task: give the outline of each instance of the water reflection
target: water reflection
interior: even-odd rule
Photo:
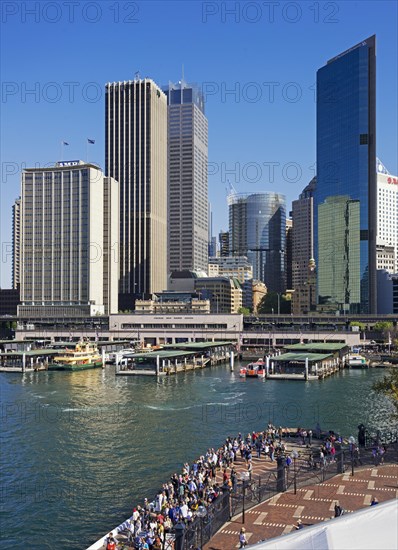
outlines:
[[[49,372],[1,375],[3,428],[2,451],[2,482],[8,496],[2,499],[4,547],[25,548],[26,532],[30,540],[29,549],[41,548],[41,539],[56,540],[56,550],[83,548],[130,514],[135,503],[152,494],[167,477],[180,469],[184,462],[195,458],[210,446],[218,445],[226,435],[263,429],[269,421],[285,427],[315,426],[318,421],[322,428],[332,428],[347,435],[356,434],[359,423],[376,427],[383,426],[392,408],[386,400],[371,391],[372,382],[383,375],[382,370],[346,371],[335,377],[316,382],[286,381],[242,380],[225,366],[158,379],[131,377],[115,377],[113,368],[99,369],[69,373]],[[18,533],[14,535],[15,517],[21,518]]]

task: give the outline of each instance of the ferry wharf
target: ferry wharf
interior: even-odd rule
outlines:
[[[223,363],[230,360],[233,355],[233,342],[206,342],[184,343],[172,345],[167,345],[156,351],[150,352],[125,354],[118,365],[116,365],[116,375],[138,375],[161,376],[170,375],[202,368]]]

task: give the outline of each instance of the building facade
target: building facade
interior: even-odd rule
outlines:
[[[247,256],[249,261],[253,266],[253,277],[265,283],[269,291],[283,292],[286,287],[285,261],[286,257],[286,211],[285,196],[277,193],[256,193],[254,194],[232,194],[228,196],[229,216],[230,251],[232,255]]]
[[[313,221],[313,196],[316,184],[316,178],[315,176],[304,189],[297,200],[293,201],[292,206],[292,218],[293,222],[292,235],[292,288],[296,289],[307,281],[308,277],[308,268],[309,262],[314,256]]]
[[[120,183],[120,224],[119,249],[120,267],[119,290],[119,309],[132,309],[136,297],[142,298],[166,288],[167,280],[167,98],[161,89],[150,79],[137,79],[133,81],[106,83],[105,113],[106,117],[105,138],[105,153],[106,175],[114,178]]]
[[[209,228],[208,181],[208,123],[204,110],[204,98],[199,88],[181,81],[177,84],[170,84],[164,90],[168,100],[168,272],[183,270],[206,270],[208,261]]]
[[[305,315],[316,310],[316,268],[314,259],[310,259],[307,269],[307,278],[301,283],[297,285],[292,294],[291,299],[291,303],[292,313],[295,315]]]
[[[220,256],[224,257],[225,256],[230,256],[229,239],[229,231],[220,231],[219,234],[219,244]]]
[[[318,243],[319,247],[318,254],[319,261],[318,270],[318,289],[319,305],[323,306],[321,311],[345,311],[348,304],[359,304],[361,295],[360,250],[360,200],[351,200],[348,195],[328,197],[319,207],[318,212],[319,217],[322,221],[318,227]]]
[[[292,266],[293,244],[292,236],[293,230],[293,220],[289,217],[286,221],[286,244],[285,251],[286,249],[285,258],[286,280],[285,279],[286,289],[292,289]]]
[[[253,279],[253,266],[248,261],[247,257],[235,257],[231,256],[229,257],[223,256],[225,257],[215,257],[209,258],[208,271],[209,277],[225,277],[236,278],[242,285],[245,281]]]
[[[210,300],[210,312],[218,314],[225,313],[238,313],[240,308],[242,307],[242,289],[239,283],[236,279],[232,279],[225,277],[204,277],[195,279],[195,290],[199,295],[202,300]]]
[[[21,198],[19,197],[15,202],[12,208],[12,288],[17,289],[20,284],[20,252],[21,230]]]
[[[70,316],[86,316],[98,314],[108,314],[117,312],[117,283],[119,264],[114,254],[118,241],[119,212],[118,207],[118,184],[113,178],[106,178],[97,166],[80,161],[58,162],[52,168],[34,168],[25,170],[22,175],[21,213],[21,304],[18,310],[20,315],[25,317],[52,316],[60,318]]]
[[[372,36],[330,60],[317,73],[317,182],[314,197],[314,220],[315,256],[318,272],[318,301],[332,310],[348,313],[374,313],[376,309],[376,169],[376,131],[375,116],[376,71],[375,36]],[[352,227],[353,219],[348,220],[346,216],[354,215],[353,210],[358,210],[360,228],[355,228],[354,233],[348,236],[347,232]],[[344,290],[337,291],[341,284],[336,277],[342,277],[342,269],[351,280],[344,283]],[[340,241],[334,244],[327,236],[328,232],[339,236]],[[320,214],[323,204],[329,213],[326,219]],[[350,265],[350,274],[346,273],[348,260]],[[332,271],[323,265],[327,255],[327,265]],[[354,250],[347,250],[348,244]],[[333,204],[337,208],[333,214]],[[326,237],[327,243],[321,241]],[[344,264],[341,269],[338,264]]]
[[[383,167],[383,172],[378,171],[377,176],[377,269],[383,269],[390,273],[398,273],[398,177],[390,175]]]
[[[398,314],[398,273],[392,274],[384,270],[377,270],[378,296],[378,305],[377,314]]]

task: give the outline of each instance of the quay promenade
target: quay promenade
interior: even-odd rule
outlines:
[[[336,500],[348,512],[367,506],[375,496],[381,502],[398,496],[397,476],[398,472],[396,443],[389,447],[378,443],[366,452],[351,441],[349,446],[352,469],[336,477],[337,472],[346,470],[341,446],[348,443],[331,432],[319,434],[320,439],[314,439],[311,430],[277,430],[269,426],[266,431],[227,439],[225,444],[216,451],[210,450],[191,466],[184,464],[183,474],[172,476],[172,483],[164,484],[152,504],[146,499],[143,507],[137,506],[132,517],[113,532],[120,548],[143,548],[145,543],[155,550],[183,549],[220,550],[239,547],[238,540],[241,527],[245,525],[247,538],[250,544],[293,531],[298,518],[307,526],[333,517]],[[92,550],[106,549],[106,537],[91,546]],[[385,459],[393,462],[384,464]]]
[[[242,523],[242,513],[236,516],[222,527],[203,548],[203,550],[223,550],[239,548],[239,535],[241,528],[245,528],[248,545],[267,540],[296,531],[297,521],[301,520],[304,528],[333,518],[336,502],[348,513],[368,507],[374,497],[381,503],[389,500],[398,498],[398,464],[387,463],[376,467],[358,467],[353,477],[350,471],[336,476],[325,482],[298,488],[295,495],[292,489],[284,493],[279,493],[270,499],[256,506],[245,512],[245,524]],[[395,527],[390,525],[391,530]]]

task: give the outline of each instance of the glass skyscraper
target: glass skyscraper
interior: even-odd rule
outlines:
[[[285,259],[286,237],[286,203],[284,194],[270,193],[240,194],[233,194],[229,196],[229,214],[230,254],[237,256],[247,256],[253,267],[253,277],[265,283],[269,291],[281,292],[285,291]]]
[[[314,236],[316,261],[318,269],[318,302],[321,308],[348,313],[371,313],[376,311],[376,169],[375,88],[375,36],[372,36],[332,59],[317,72],[317,184],[314,196]]]

